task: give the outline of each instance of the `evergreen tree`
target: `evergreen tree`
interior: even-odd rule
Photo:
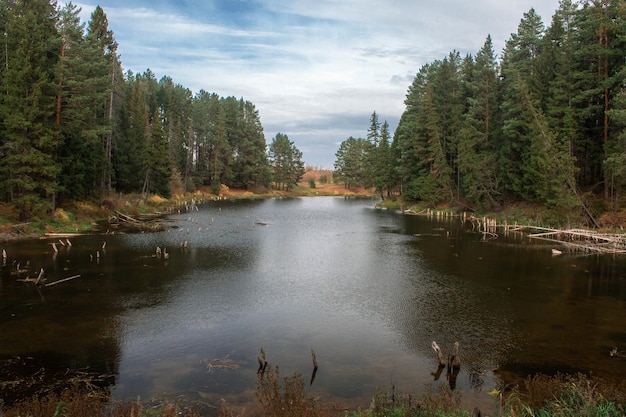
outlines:
[[[290,141],[287,135],[281,133],[277,133],[269,147],[269,158],[272,168],[273,180],[277,189],[282,190],[289,190],[296,186],[304,174],[305,170],[302,160],[302,154],[291,140]]]
[[[59,189],[58,176],[61,168],[58,161],[59,133],[55,121],[55,112],[58,83],[56,69],[58,64],[59,38],[56,28],[56,9],[46,0],[16,0],[7,5],[5,28],[5,61],[2,73],[2,93],[0,97],[0,118],[2,125],[0,139],[0,191],[5,199],[17,208],[23,221],[42,209],[55,210],[55,196]]]
[[[460,184],[466,199],[472,204],[493,208],[499,206],[500,184],[498,174],[497,161],[494,150],[495,145],[492,140],[495,135],[498,117],[498,92],[497,69],[491,38],[489,35],[483,46],[476,56],[475,61],[468,59],[465,63],[466,67],[471,64],[471,70],[465,84],[468,90],[468,101],[469,105],[464,119],[461,137],[459,141],[458,161]]]
[[[121,107],[120,101],[124,93],[121,65],[117,51],[118,46],[113,33],[108,27],[108,19],[103,9],[98,5],[91,16],[88,26],[87,40],[94,44],[101,51],[103,62],[98,68],[98,73],[93,75],[98,78],[108,76],[108,88],[103,92],[107,97],[102,100],[100,110],[97,115],[100,120],[99,125],[104,126],[100,131],[100,136],[102,151],[104,155],[103,162],[99,168],[101,178],[101,192],[111,191],[112,187],[113,168],[112,163],[115,143],[122,140],[118,129],[119,121],[118,115]]]
[[[333,176],[336,182],[342,182],[346,188],[362,185],[366,182],[365,163],[366,165],[366,150],[370,145],[366,139],[350,137],[341,143],[339,148],[335,155],[336,159],[334,163],[334,172]]]
[[[194,97],[192,108],[193,132],[192,161],[195,161],[194,172],[195,181],[200,184],[211,184],[210,173],[213,172],[212,168],[210,143],[214,135],[215,125],[219,107],[219,96],[216,94],[211,94],[201,89]]]
[[[142,189],[144,181],[144,174],[143,167],[147,165],[143,160],[146,145],[149,132],[148,128],[150,124],[141,77],[128,73],[126,79],[127,91],[124,110],[125,115],[124,122],[123,140],[119,140],[116,145],[116,150],[113,156],[113,163],[115,174],[117,191],[125,192],[138,192]]]
[[[575,100],[578,93],[575,71],[576,37],[575,21],[576,11],[576,5],[570,0],[561,0],[559,8],[553,16],[552,22],[543,39],[543,52],[540,58],[540,64],[545,75],[547,88],[542,105],[550,128],[557,136],[556,140],[568,149],[570,157],[574,156],[573,152],[575,145],[581,141],[579,119],[576,115]]]
[[[163,124],[158,111],[153,115],[150,130],[149,139],[144,149],[143,163],[144,181],[142,191],[144,195],[153,192],[165,197],[170,197],[169,183],[171,174],[171,161],[169,157],[169,146],[166,133],[163,128]]]
[[[159,108],[162,114],[164,129],[166,133],[169,145],[169,151],[172,161],[174,177],[180,178],[181,183],[175,186],[180,186],[182,191],[192,191],[194,187],[188,180],[191,173],[193,159],[190,157],[192,146],[192,103],[193,97],[191,91],[179,84],[175,84],[170,77],[164,76],[159,82],[159,90],[157,95]]]
[[[429,205],[434,206],[438,203],[452,198],[452,184],[451,177],[452,171],[447,161],[446,145],[441,122],[435,103],[433,86],[430,83],[426,88],[423,105],[423,112],[420,119],[421,130],[425,144],[424,148],[427,153],[428,157],[424,162],[420,175],[420,181],[416,189],[417,194],[416,197]]]
[[[58,71],[59,90],[57,94],[56,113],[56,122],[60,129],[63,143],[59,151],[59,157],[62,164],[62,172],[60,178],[63,194],[73,198],[85,198],[99,188],[102,167],[106,166],[106,157],[100,143],[100,138],[110,133],[110,125],[103,117],[103,105],[108,97],[108,68],[102,52],[93,38],[85,38],[84,27],[79,18],[80,9],[70,3],[59,11],[58,29],[61,36],[61,44]]]
[[[604,197],[609,198],[609,181],[605,181],[605,174],[603,164],[607,150],[615,147],[613,141],[618,141],[619,133],[612,131],[609,116],[611,108],[611,99],[614,95],[613,91],[622,86],[624,79],[623,73],[626,50],[624,31],[624,24],[626,11],[623,0],[588,0],[582,2],[582,8],[578,11],[576,20],[577,36],[576,48],[577,52],[576,61],[578,65],[575,76],[577,81],[576,88],[580,92],[576,100],[578,116],[581,120],[580,127],[581,135],[574,151],[578,164],[579,172],[578,178],[580,183],[590,186],[600,183],[604,184]]]
[[[217,193],[222,184],[228,184],[230,177],[230,167],[229,167],[231,152],[229,142],[229,135],[227,115],[228,108],[223,104],[228,103],[220,99],[214,123],[213,135],[209,143],[211,159],[211,166],[212,170],[210,179],[210,183],[214,193]]]
[[[390,140],[389,123],[385,120],[381,126],[380,135],[380,139],[378,147],[376,151],[375,172],[374,183],[383,200],[385,196],[385,190],[387,195],[389,196],[394,183],[393,166],[393,158]]]
[[[542,202],[538,192],[538,184],[545,183],[548,173],[546,169],[549,164],[546,154],[533,154],[534,142],[540,140],[532,109],[540,107],[541,90],[538,74],[538,58],[541,48],[541,40],[544,28],[540,18],[532,8],[520,22],[517,33],[512,35],[507,42],[502,62],[504,96],[502,106],[503,115],[502,142],[499,146],[502,178],[506,189],[515,198],[531,202]]]
[[[254,186],[265,186],[269,184],[269,165],[267,159],[267,147],[258,111],[251,102],[240,99],[238,103],[240,111],[241,119],[242,139],[234,153],[234,180],[233,185],[241,188],[248,189]]]

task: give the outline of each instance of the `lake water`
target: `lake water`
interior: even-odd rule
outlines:
[[[465,403],[491,411],[495,400],[487,393],[499,385],[518,382],[531,373],[584,372],[620,381],[626,373],[626,362],[609,356],[611,348],[626,349],[626,259],[620,256],[551,256],[551,247],[516,234],[484,242],[482,235],[465,230],[458,218],[436,220],[373,208],[373,200],[324,197],[280,199],[210,202],[171,218],[176,228],[158,233],[93,235],[73,238],[71,247],[61,246],[55,255],[49,239],[0,244],[9,254],[0,283],[0,360],[31,357],[50,368],[86,368],[112,374],[112,395],[118,399],[169,399],[215,412],[222,398],[232,405],[254,404],[259,352],[262,347],[271,363],[279,366],[283,377],[301,372],[310,394],[337,408],[366,406],[379,388],[395,386],[397,392],[421,394],[448,381],[445,372],[434,381],[437,363],[430,344],[434,339],[447,352],[458,340],[462,362],[455,384]],[[43,289],[18,281],[11,273],[18,261],[23,268],[29,260],[31,278],[43,266],[48,282],[77,275],[82,277]],[[320,366],[313,384],[308,386],[312,369],[311,348]],[[155,247],[166,248],[170,259],[156,258]]]

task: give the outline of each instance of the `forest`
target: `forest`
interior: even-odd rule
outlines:
[[[626,185],[626,4],[624,0],[562,0],[547,28],[533,8],[522,16],[517,30],[506,42],[500,58],[496,57],[491,37],[487,36],[483,46],[476,54],[463,56],[457,51],[421,67],[407,91],[404,110],[392,140],[373,112],[367,138],[349,138],[342,143],[336,155],[335,176],[350,184],[374,185],[383,196],[401,194],[405,200],[421,202],[428,206],[452,204],[464,209],[481,209],[495,211],[513,204],[533,204],[560,213],[571,213],[583,217],[594,227],[599,213],[620,209]]]
[[[67,200],[102,199],[113,192],[154,194],[169,197],[172,190],[191,191],[204,184],[217,193],[222,185],[245,189],[274,186],[281,189],[291,189],[305,173],[302,154],[285,134],[277,134],[268,148],[259,116],[254,104],[241,98],[224,97],[202,90],[195,94],[166,76],[159,79],[148,69],[140,74],[124,71],[117,51],[118,46],[104,10],[97,6],[86,25],[79,18],[80,8],[70,3],[60,6],[52,0],[0,0],[0,24],[3,33],[0,106],[0,202],[17,211],[21,221],[51,213]]]

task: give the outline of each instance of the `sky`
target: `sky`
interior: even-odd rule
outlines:
[[[196,93],[201,89],[224,97],[233,96],[252,102],[258,110],[267,142],[271,142],[276,133],[285,133],[301,152],[305,163],[318,168],[332,168],[339,145],[350,136],[366,138],[373,111],[378,114],[380,123],[388,121],[392,136],[403,110],[406,93],[418,70],[424,65],[445,57],[452,51],[475,55],[483,45],[487,35],[491,35],[496,55],[500,56],[506,41],[516,31],[523,14],[534,8],[548,26],[560,0],[208,0],[81,0],[73,3],[82,8],[81,19],[86,23],[97,4],[103,8],[115,37],[124,70],[139,74],[149,68],[158,79],[165,76]]]

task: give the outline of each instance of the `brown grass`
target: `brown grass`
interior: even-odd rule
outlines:
[[[306,394],[304,380],[301,374],[296,373],[289,377],[284,377],[281,382],[279,367],[269,364],[263,372],[259,373],[257,384],[257,397],[263,410],[263,415],[275,417],[288,417],[292,416],[307,417],[319,417],[323,416],[322,410],[317,402]]]
[[[134,417],[145,416],[174,417],[198,417],[201,415],[193,410],[183,409],[172,403],[166,402],[153,407],[148,407],[140,401],[134,402],[128,402],[110,403],[108,393],[104,392],[87,391],[76,384],[64,390],[59,394],[51,393],[42,397],[35,397],[21,401],[0,412],[3,417],[62,417]]]

